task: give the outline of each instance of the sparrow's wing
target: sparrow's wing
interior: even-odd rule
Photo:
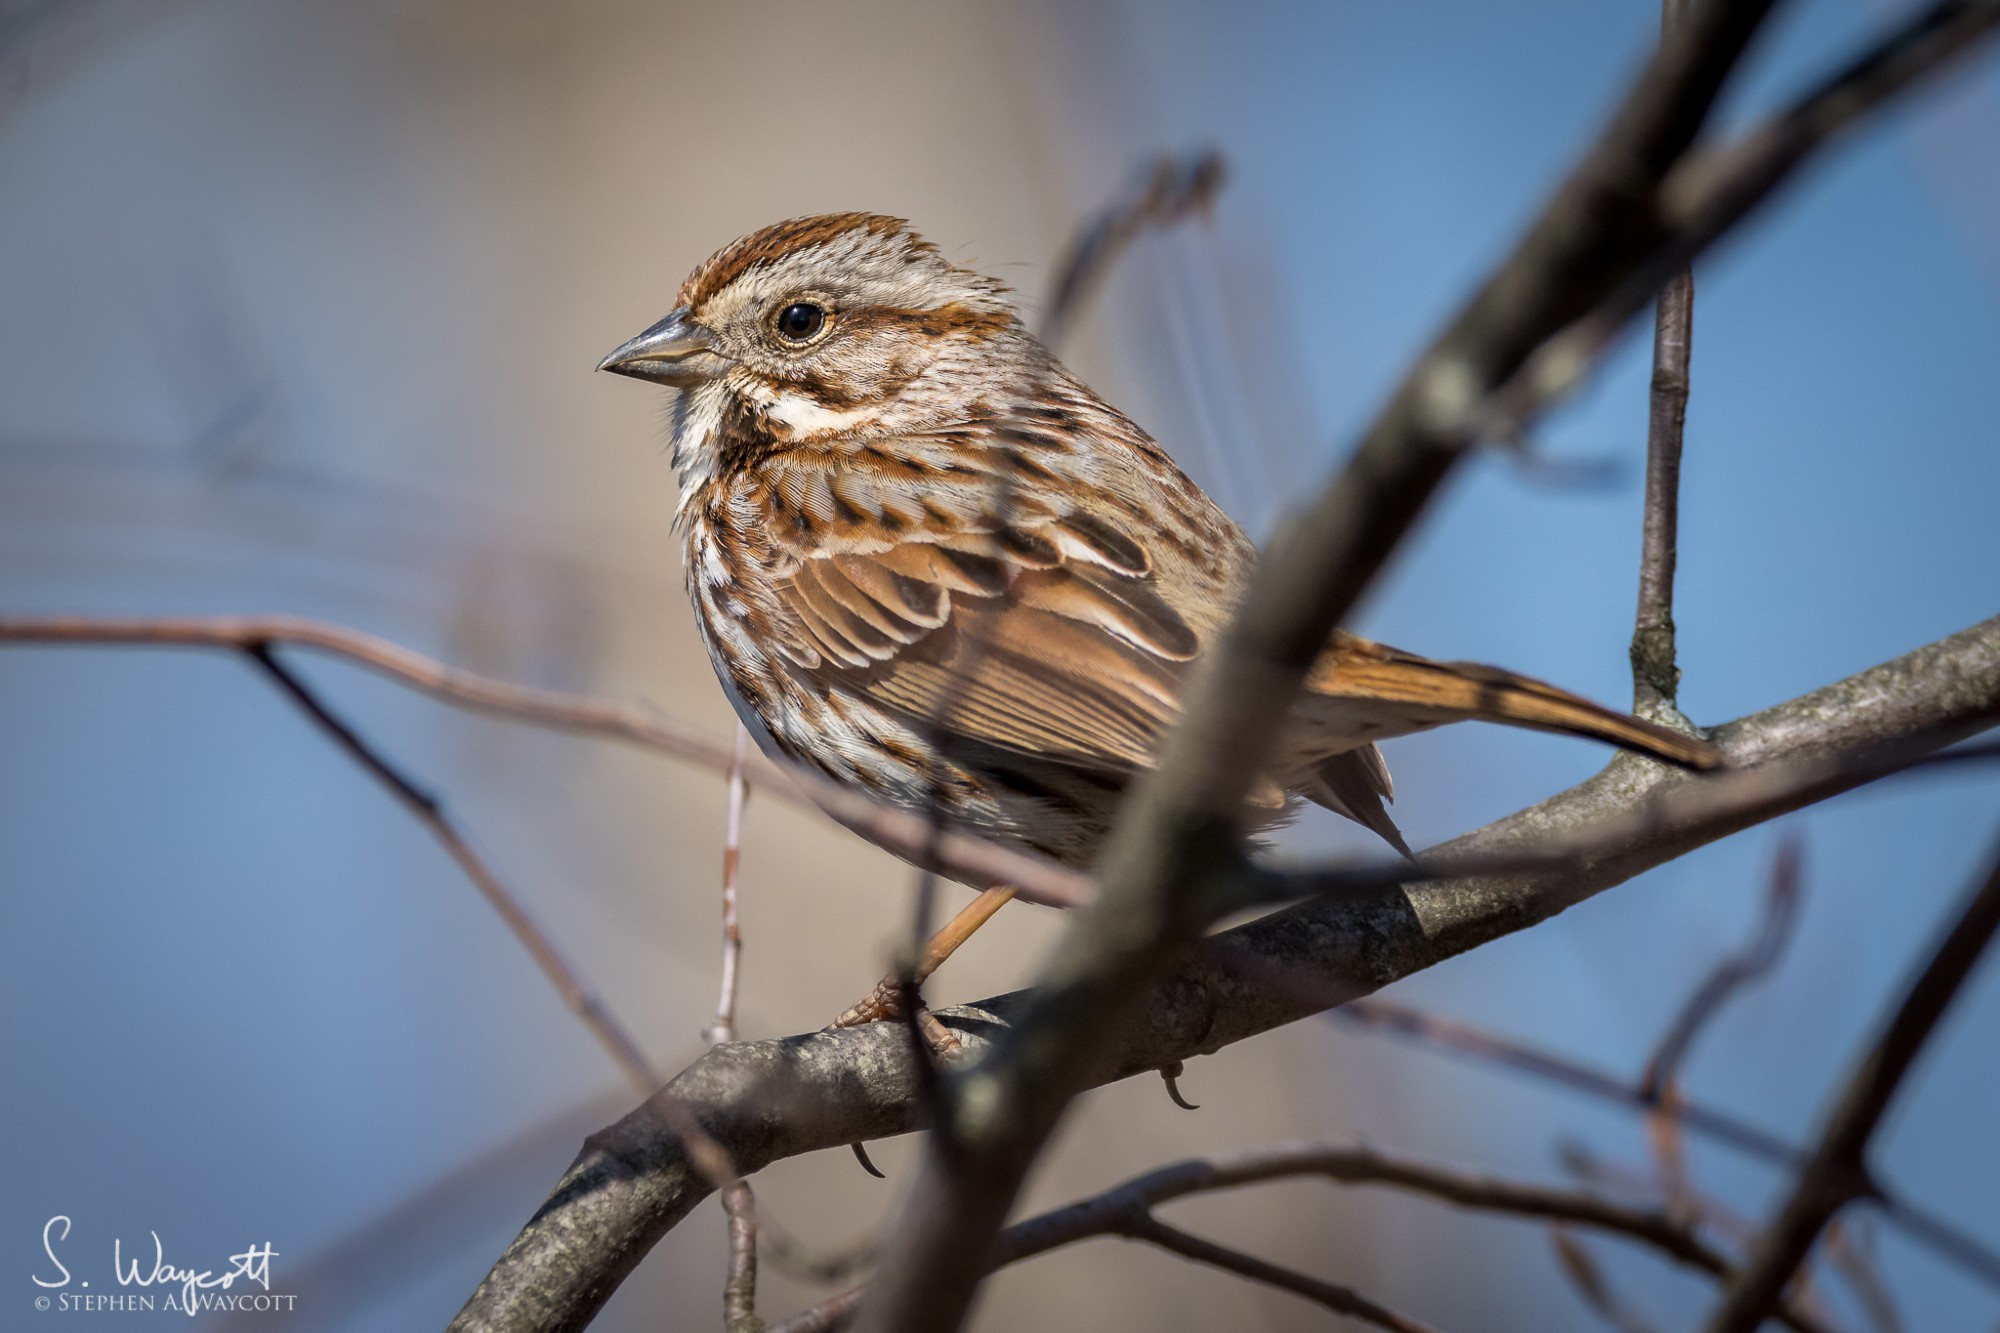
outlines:
[[[1138,538],[1094,516],[1042,516],[1007,524],[934,524],[896,544],[874,549],[825,549],[801,560],[780,594],[796,622],[791,667],[851,691],[914,728],[942,727],[944,732],[1042,760],[1115,773],[1143,767],[1176,710],[1180,675],[1200,647],[1196,630],[1162,595],[1153,577],[1150,557]]]

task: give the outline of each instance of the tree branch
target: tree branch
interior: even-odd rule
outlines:
[[[1146,1214],[1132,1223],[1126,1234],[1195,1261],[1290,1292],[1331,1310],[1393,1333],[1434,1333],[1430,1326],[1401,1315],[1365,1297],[1349,1287],[1318,1279],[1182,1231]]]
[[[1660,1210],[1623,1205],[1591,1193],[1473,1174],[1368,1148],[1310,1142],[1286,1142],[1164,1166],[1090,1197],[1009,1226],[998,1237],[989,1271],[1094,1237],[1124,1236],[1153,1241],[1146,1229],[1159,1205],[1193,1195],[1311,1175],[1344,1185],[1378,1186],[1401,1190],[1466,1209],[1586,1228],[1629,1239],[1683,1265],[1723,1279],[1732,1271],[1725,1256],[1684,1224]],[[773,1326],[771,1333],[823,1333],[838,1326],[859,1300],[860,1288],[840,1294]],[[1813,1333],[1814,1322],[1789,1309],[1779,1316],[1792,1328]]]
[[[1489,940],[1528,927],[1615,884],[1754,822],[1833,794],[1863,780],[1826,778],[1761,805],[1755,817],[1720,809],[1614,853],[1578,859],[1545,874],[1467,878],[1302,903],[1215,937],[1197,959],[1141,997],[1142,1012],[1111,1060],[1092,1071],[1093,1082],[1106,1082],[1207,1053],[1363,994]],[[458,1333],[539,1333],[582,1329],[633,1265],[709,1191],[654,1099],[593,1138],[454,1320]],[[909,1131],[916,1126],[917,1076],[907,1041],[895,1025],[875,1025],[716,1048],[683,1071],[664,1091],[694,1114],[746,1174],[785,1157]],[[1943,747],[2000,720],[2000,623],[1999,617],[1840,682],[1716,730],[1714,738],[1734,764],[1834,763],[1877,755],[1885,745]],[[1441,851],[1466,856],[1509,851],[1624,818],[1633,804],[1695,784],[1689,775],[1622,758],[1578,787],[1446,845]],[[1018,992],[941,1013],[976,1055],[999,1027],[1020,1017],[1030,997]]]
[[[1076,232],[1058,271],[1038,334],[1045,347],[1058,350],[1074,318],[1091,293],[1130,243],[1148,227],[1167,227],[1194,213],[1207,214],[1223,183],[1225,168],[1221,155],[1212,149],[1184,155],[1162,154],[1151,163],[1141,184],[1105,208]]]
[[[1795,835],[1782,841],[1768,882],[1763,913],[1755,936],[1741,951],[1725,954],[1689,997],[1658,1044],[1639,1080],[1638,1096],[1656,1108],[1662,1104],[1666,1088],[1677,1079],[1679,1067],[1698,1034],[1735,993],[1765,977],[1776,964],[1792,931],[1799,900],[1802,850]]]
[[[1811,1157],[1788,1198],[1706,1327],[1709,1333],[1754,1333],[1778,1302],[1827,1223],[1848,1203],[1876,1192],[1867,1160],[1868,1146],[1889,1105],[1952,1002],[2000,928],[2000,848],[1996,850],[1979,883],[1969,894],[1954,924],[1903,996],[1846,1084]]]
[[[1655,1107],[1640,1085],[1548,1050],[1376,997],[1341,1005],[1332,1015],[1356,1025],[1513,1070],[1602,1100],[1645,1112]],[[2000,1290],[2000,1254],[1879,1181],[1877,1195],[1871,1202],[1907,1234],[1988,1287]],[[1807,1153],[1774,1134],[1709,1105],[1682,1099],[1675,1112],[1680,1126],[1757,1159],[1792,1170],[1803,1166]]]
[[[1639,714],[1659,720],[1677,715],[1677,688],[1680,675],[1676,660],[1673,596],[1678,536],[1678,495],[1686,407],[1689,398],[1693,288],[1692,269],[1684,268],[1667,279],[1657,297],[1649,420],[1638,605],[1630,654],[1634,677],[1634,708]],[[1664,0],[1662,11],[1663,41],[1685,20],[1688,0]]]

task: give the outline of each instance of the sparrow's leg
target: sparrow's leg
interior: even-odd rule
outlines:
[[[1000,887],[983,890],[928,941],[917,964],[913,980],[920,987],[938,967],[1017,893],[1012,887]],[[848,1027],[898,1017],[902,1014],[899,977],[892,975],[884,978],[869,995],[834,1020],[833,1027]],[[926,1012],[919,1016],[931,1044],[943,1053],[957,1048],[956,1038]]]

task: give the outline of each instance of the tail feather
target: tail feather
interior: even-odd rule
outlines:
[[[1307,798],[1360,824],[1380,836],[1406,859],[1415,860],[1414,853],[1386,809],[1386,802],[1394,797],[1388,770],[1379,750],[1371,744],[1329,757],[1314,767],[1311,783],[1302,789]]]
[[[1597,739],[1688,768],[1711,769],[1721,765],[1721,753],[1710,743],[1633,716],[1608,709],[1546,683],[1497,668],[1471,663],[1434,661],[1343,635],[1320,661],[1308,681],[1309,691],[1328,698],[1362,701],[1405,710],[1410,732],[1458,720],[1483,720]]]

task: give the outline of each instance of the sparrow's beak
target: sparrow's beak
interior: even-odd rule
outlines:
[[[676,309],[658,323],[617,348],[598,365],[599,370],[664,383],[679,388],[689,388],[720,376],[730,362],[716,350],[711,332],[691,320],[686,307]]]

